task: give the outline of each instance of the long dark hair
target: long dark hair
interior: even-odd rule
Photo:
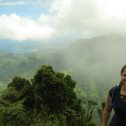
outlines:
[[[120,73],[122,76],[122,74],[126,68],[126,63],[122,68]],[[120,86],[124,85],[120,82],[119,85]]]
[[[121,76],[123,72],[126,68],[126,65],[124,65],[121,70]]]

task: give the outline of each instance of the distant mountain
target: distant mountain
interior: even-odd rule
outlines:
[[[11,42],[7,40],[4,40],[0,39],[0,51],[12,52],[11,51],[13,50],[14,46],[15,45]]]
[[[91,66],[96,65],[100,65],[99,67],[103,64],[104,68],[108,63],[108,67],[112,65],[113,66],[118,66],[120,67],[121,65],[126,63],[126,55],[125,57],[126,51],[126,36],[100,36],[90,39],[82,39],[75,42],[75,43],[68,47],[66,51],[65,51],[67,55],[65,55],[66,59],[70,59],[71,62],[68,60],[68,64],[72,64],[71,65],[76,61],[77,62],[77,66],[80,65],[84,66],[84,64],[91,67]]]
[[[82,85],[98,85],[95,87],[100,88],[101,92],[106,88],[104,87],[111,87],[111,85],[118,85],[120,77],[120,71],[123,65],[126,64],[126,36],[110,35],[107,36],[100,36],[89,39],[82,39],[78,40],[74,43],[69,46],[65,51],[64,49],[62,60],[63,63],[66,68],[72,69],[73,73],[73,75],[78,82]]]
[[[0,52],[4,52],[15,53],[30,53],[36,51],[41,48],[45,46],[45,44],[40,42],[26,41],[21,41],[7,40],[0,39]]]
[[[44,62],[48,64],[52,64],[55,68],[59,70],[66,69],[71,69],[80,73],[88,75],[86,74],[89,74],[91,76],[95,76],[96,79],[96,77],[100,80],[98,77],[101,75],[101,71],[103,71],[105,75],[106,76],[102,79],[104,80],[106,78],[114,77],[114,81],[117,81],[116,76],[118,79],[119,71],[121,68],[126,62],[126,55],[125,57],[126,51],[126,36],[112,35],[107,35],[105,36],[98,36],[93,38],[87,39],[80,39],[74,42],[68,46],[68,45],[61,49],[62,45],[58,44],[54,46],[55,47],[54,49],[53,46],[47,49],[52,50],[50,51],[43,52],[44,56]]]
[[[4,52],[15,53],[21,53],[26,52],[24,53],[29,53],[37,51],[46,52],[57,52],[57,51],[66,47],[69,45],[71,44],[67,42],[59,42],[61,41],[57,42],[59,41],[55,42],[53,42],[49,41],[51,42],[36,41],[20,41],[10,40],[0,39],[0,52]]]

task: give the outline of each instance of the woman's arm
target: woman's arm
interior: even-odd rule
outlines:
[[[110,103],[110,95],[108,95],[107,98],[104,110],[102,114],[102,126],[107,126],[108,119],[112,109],[111,110]]]

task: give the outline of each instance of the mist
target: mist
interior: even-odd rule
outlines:
[[[57,69],[59,66],[60,70],[65,70],[70,74],[71,74],[73,78],[77,81],[77,85],[81,86],[82,91],[83,90],[91,90],[92,86],[96,86],[94,90],[100,92],[100,95],[111,87],[115,85],[118,85],[120,80],[120,73],[121,69],[126,63],[126,56],[125,58],[126,51],[125,46],[126,48],[126,36],[119,35],[115,34],[109,34],[111,35],[98,36],[93,38],[87,39],[80,39],[76,41],[64,50],[63,50],[55,55],[54,56],[50,62]],[[55,65],[56,61],[58,61],[57,66]],[[57,55],[59,55],[59,56],[58,60],[56,60],[58,56]],[[55,59],[55,62],[51,62],[54,61]],[[88,88],[88,89],[85,88],[89,87]]]

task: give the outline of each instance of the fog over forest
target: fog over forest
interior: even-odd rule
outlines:
[[[111,35],[99,36],[89,39],[80,39],[76,41],[76,42],[72,44],[64,50],[60,51],[62,52],[57,55],[61,55],[61,62],[60,60],[58,61],[60,65],[61,68],[64,67],[69,70],[69,72],[73,74],[77,80],[78,81],[81,83],[81,87],[83,85],[87,85],[90,87],[89,85],[92,84],[96,85],[97,89],[94,90],[99,90],[101,91],[107,89],[113,85],[118,85],[118,84],[120,80],[120,71],[122,67],[126,62],[126,56],[125,58],[126,48],[125,50],[126,44],[126,37],[121,35],[113,34],[109,34]],[[55,61],[55,57],[54,55],[54,59]]]
[[[51,65],[58,71],[62,71],[68,74],[72,75],[76,82],[77,80],[77,85],[81,86],[82,91],[86,89],[87,86],[89,91],[94,86],[92,85],[96,86],[94,90],[100,92],[101,95],[102,91],[107,90],[113,85],[118,85],[120,78],[120,71],[122,67],[126,62],[125,52],[126,52],[125,48],[126,46],[126,37],[121,35],[113,34],[109,34],[111,35],[97,36],[92,38],[84,39],[79,39],[70,43],[68,46],[68,44],[64,45],[59,44],[59,45],[55,44],[55,46],[53,43],[48,46],[48,44],[44,45],[31,44],[30,46],[26,44],[22,46],[21,42],[17,47],[17,48],[21,49],[22,53],[20,52],[10,52],[1,63],[1,71],[0,73],[3,80],[7,79],[11,80],[14,76],[19,75],[29,77],[33,75],[35,71],[39,66],[43,64],[47,64]],[[29,48],[33,50],[35,49],[38,51],[29,52],[23,50],[25,50],[29,49]],[[12,67],[8,67],[5,64],[10,63],[8,64]],[[3,54],[5,53],[6,52],[5,50]]]

